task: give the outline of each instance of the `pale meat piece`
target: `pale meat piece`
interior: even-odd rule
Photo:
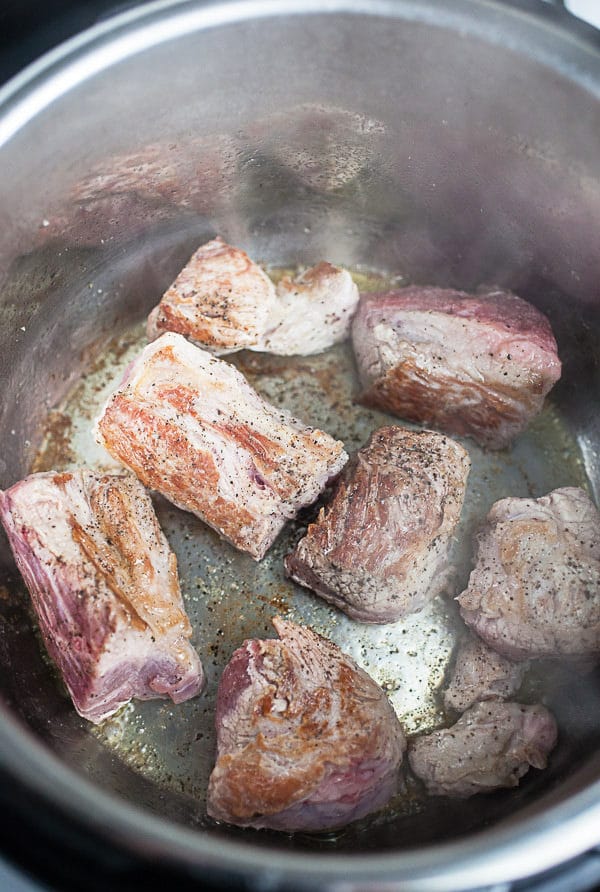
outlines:
[[[355,619],[364,622],[392,622],[420,608],[446,587],[449,575],[449,546],[460,517],[470,465],[466,450],[448,437],[432,431],[411,431],[395,425],[375,430],[368,443],[351,461],[337,484],[332,501],[324,508],[285,562],[288,575],[297,582],[311,589]]]
[[[99,723],[133,698],[146,699],[169,696],[176,704],[196,695],[203,686],[202,664],[190,643],[191,629],[180,593],[176,560],[161,530],[150,499],[143,487],[133,476],[102,475],[83,469],[60,473],[49,472],[32,475],[0,494],[0,514],[18,567],[28,587],[47,650],[60,671],[79,715]]]
[[[349,272],[322,261],[295,279],[284,277],[277,285],[278,308],[273,321],[266,330],[264,335],[252,349],[280,355],[310,355],[323,352],[334,344],[346,339],[349,335],[351,320],[359,301],[359,292]]]
[[[507,498],[494,503],[477,538],[476,565],[470,576],[467,588],[458,598],[463,619],[478,636],[497,652],[513,660],[533,658],[598,658],[600,654],[600,514],[583,489],[565,486],[539,499]]]
[[[180,508],[193,512],[235,546],[258,559],[262,558],[288,519],[292,519],[301,508],[314,502],[329,480],[336,476],[348,459],[342,444],[320,430],[308,427],[284,410],[275,408],[260,397],[233,366],[192,345],[179,334],[167,333],[146,347],[125,373],[122,383],[106,405],[96,425],[96,437],[116,459],[132,470],[147,487],[158,491]]]
[[[430,795],[466,798],[478,793],[488,793],[500,788],[517,786],[530,767],[541,769],[546,768],[548,756],[556,744],[557,730],[555,719],[547,709],[540,705],[526,706],[514,702],[488,701],[475,705],[465,712],[454,726],[413,739],[409,744],[408,758],[411,769],[424,783]]]
[[[151,340],[166,331],[178,332],[196,344],[216,354],[222,354],[247,349],[283,355],[309,355],[321,352],[348,336],[351,319],[359,300],[358,290],[349,273],[324,261],[294,279],[283,277],[276,287],[266,273],[241,250],[229,245],[218,237],[199,247],[148,318],[147,333]]]
[[[409,419],[455,434],[470,436],[484,446],[495,449],[506,447],[542,409],[545,396],[560,377],[561,366],[554,337],[547,318],[533,306],[510,292],[496,291],[474,295],[452,290],[432,287],[411,286],[392,292],[362,295],[352,328],[352,337],[363,390],[361,401]]]
[[[213,818],[240,826],[288,831],[314,831],[335,829],[383,807],[397,790],[398,771],[406,745],[402,729],[392,708],[380,687],[335,645],[308,629],[277,617],[272,621],[281,639],[248,640],[234,654],[221,679],[217,699],[217,758],[208,787],[208,812]]]
[[[475,636],[469,635],[459,646],[449,681],[443,695],[445,707],[462,712],[477,702],[497,698],[508,699],[514,695],[521,685],[527,664],[514,662],[500,655]]]

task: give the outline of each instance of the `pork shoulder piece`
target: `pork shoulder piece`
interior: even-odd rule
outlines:
[[[351,461],[337,484],[333,499],[320,513],[294,551],[284,559],[287,573],[297,582],[310,588],[357,620],[364,622],[391,622],[418,609],[444,589],[448,580],[448,553],[450,541],[460,517],[470,465],[466,450],[450,438],[432,431],[413,431],[390,425],[375,431],[368,442]]]
[[[392,292],[362,295],[352,328],[352,338],[363,388],[362,401],[394,413],[400,417],[427,424],[452,433],[471,436],[483,446],[495,449],[507,446],[542,409],[544,398],[560,376],[561,366],[554,337],[547,319],[539,310],[510,292],[496,291],[476,295],[440,288],[412,286]]]
[[[273,622],[281,640],[248,640],[234,654],[221,679],[217,699],[217,758],[208,787],[208,813],[215,819],[242,826],[290,831],[317,831],[337,828],[383,807],[396,790],[398,770],[406,744],[402,730],[392,708],[379,686],[335,645],[308,629],[276,617]]]
[[[199,247],[149,316],[147,330],[150,340],[167,331],[179,332],[196,344],[218,355],[247,348],[282,355],[308,355],[320,352],[348,336],[351,319],[359,300],[358,290],[348,272],[323,261],[295,279],[284,277],[276,286],[259,266],[251,260],[245,252],[229,245],[218,237]]]
[[[179,587],[176,560],[158,523],[151,501],[140,482],[131,476],[102,475],[83,469],[62,473],[49,472],[32,475],[0,494],[0,514],[18,567],[28,587],[46,647],[60,671],[78,713],[93,722],[100,722],[133,698],[146,699],[169,696],[177,704],[199,693],[204,679],[199,658],[189,642],[191,627],[185,612]]]
[[[293,518],[299,509],[314,502],[328,481],[339,473],[348,458],[342,444],[323,432],[306,426],[288,413],[265,402],[234,367],[187,342],[180,334],[166,333],[147,347],[129,367],[118,390],[110,398],[95,426],[97,439],[118,460],[133,471],[145,485],[160,492],[179,507],[195,513],[232,544],[258,559],[262,558],[288,519]]]
[[[470,635],[459,645],[449,682],[444,692],[443,699],[446,707],[462,712],[477,702],[496,698],[507,699],[514,695],[521,685],[527,664],[514,662],[500,655],[475,636]]]
[[[470,576],[467,588],[458,598],[463,619],[474,632],[500,654],[515,660],[548,657],[579,658],[600,656],[600,513],[583,490],[575,487],[559,488],[539,499],[507,498],[494,503],[477,538],[476,565]]]
[[[514,702],[489,701],[471,706],[454,726],[413,739],[409,744],[408,758],[411,769],[424,783],[429,794],[461,798],[467,798],[477,793],[486,793],[500,788],[516,786],[531,766],[540,769],[546,768],[548,755],[556,744],[557,732],[555,719],[549,711],[540,705],[526,706]]]
[[[252,261],[244,251],[229,245],[217,237],[198,248],[150,315],[148,322],[148,336],[151,340],[166,331],[178,332],[211,352],[228,353],[255,345],[262,335],[277,308],[277,300],[273,283],[260,267]]]

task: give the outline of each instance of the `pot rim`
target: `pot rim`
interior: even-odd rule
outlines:
[[[185,867],[252,877],[260,888],[273,889],[285,887],[334,889],[345,892],[376,883],[378,889],[401,882],[404,892],[447,892],[484,887],[542,873],[597,847],[600,841],[600,779],[561,803],[537,814],[477,832],[465,839],[398,853],[348,854],[293,852],[215,836],[162,819],[95,785],[64,763],[9,714],[0,715],[0,762],[22,783],[111,844],[144,859]]]
[[[495,27],[512,19],[515,27],[511,36],[511,49],[525,50],[600,97],[598,31],[548,0],[455,0],[449,9],[443,0],[153,0],[100,22],[47,52],[0,88],[0,147],[40,112],[72,88],[117,62],[157,45],[200,29],[207,29],[246,20],[274,16],[342,13],[418,21],[437,26],[460,23],[463,34],[484,37],[489,42],[501,42],[501,29]],[[557,37],[562,38],[561,54],[555,55]],[[529,41],[532,26],[539,40]]]
[[[600,845],[600,780],[535,815],[523,810],[519,817],[460,840],[397,853],[347,854],[291,852],[203,833],[151,814],[93,784],[62,761],[9,712],[8,707],[0,706],[0,764],[23,784],[112,843],[147,859],[181,863],[189,868],[251,876],[265,889],[286,885],[313,888],[317,885],[344,890],[372,884],[396,886],[401,879],[403,890],[434,892],[487,886],[541,873]],[[521,48],[600,98],[600,49],[597,30],[541,0],[456,0],[448,10],[443,0],[197,0],[158,0],[101,22],[38,59],[0,90],[0,148],[40,113],[77,85],[123,59],[190,32],[268,16],[342,13],[419,20],[434,26],[460,21],[464,34],[465,14],[470,12],[468,33],[498,42],[503,34],[493,25],[513,19],[510,49]],[[531,43],[532,28],[538,40]]]

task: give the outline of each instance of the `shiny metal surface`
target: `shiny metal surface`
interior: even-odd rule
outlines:
[[[70,415],[83,421],[96,399],[102,368],[86,378],[87,395],[72,390],[81,372],[102,364],[106,340],[142,319],[198,243],[216,231],[273,265],[320,259],[466,288],[486,282],[509,286],[549,312],[566,370],[549,411],[508,456],[478,459],[469,525],[505,489],[526,493],[584,479],[599,497],[599,257],[592,235],[600,225],[599,123],[600,61],[591,30],[571,24],[565,12],[541,17],[541,3],[511,4],[482,0],[403,2],[261,2],[253,3],[159,3],[108,22],[31,69],[0,94],[0,372],[3,382],[1,485],[24,474],[39,448],[48,411],[70,392]],[[257,887],[452,889],[487,885],[542,870],[600,842],[599,677],[547,679],[562,738],[549,771],[531,778],[518,790],[468,803],[418,802],[333,838],[292,838],[213,827],[203,817],[202,792],[210,755],[209,700],[174,708],[158,703],[133,707],[97,736],[76,717],[44,664],[4,545],[5,586],[0,604],[0,655],[4,708],[0,725],[0,758],[13,772],[119,843],[153,858],[178,861],[213,877],[250,877]],[[351,624],[258,566],[244,566],[209,535],[198,557],[199,524],[162,504],[159,513],[179,552],[187,596],[213,676],[243,636],[261,631],[271,613],[285,609],[339,635],[349,648]],[[245,369],[270,398],[280,398],[310,421],[327,410],[327,389],[311,390],[315,379],[351,388],[342,350],[316,369],[289,371],[242,356]],[[390,679],[387,658],[380,678],[394,686],[415,659],[426,679],[416,707],[405,682],[391,693],[405,718],[426,702],[428,721],[440,721],[422,628],[414,658],[404,652]],[[373,420],[351,408],[348,391],[326,425],[338,426],[353,447]],[[52,464],[75,459],[85,444],[70,440],[74,429],[54,415]],[[443,661],[447,660],[452,623],[440,616]],[[235,594],[235,609],[221,609],[226,591]],[[259,597],[257,610],[242,607],[249,592]],[[370,640],[366,660],[386,645]]]

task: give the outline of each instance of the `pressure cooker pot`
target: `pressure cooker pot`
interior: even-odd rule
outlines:
[[[104,460],[90,433],[94,416],[144,342],[143,321],[198,245],[219,234],[261,262],[273,274],[327,260],[350,269],[362,290],[417,283],[475,291],[481,286],[510,289],[546,313],[556,337],[564,371],[541,416],[511,449],[492,454],[469,443],[473,466],[457,585],[468,577],[472,535],[492,501],[506,495],[541,495],[558,486],[579,485],[600,499],[600,49],[597,33],[548,3],[499,0],[248,0],[213,2],[162,0],[110,18],[41,59],[0,92],[0,367],[2,376],[0,486],[5,489],[30,472]],[[43,649],[6,539],[1,542],[0,633],[0,767],[27,795],[126,855],[200,880],[259,889],[467,889],[518,880],[547,870],[600,846],[600,674],[591,666],[538,666],[529,677],[522,696],[547,704],[557,719],[560,739],[545,771],[531,771],[515,789],[460,800],[426,796],[409,780],[387,809],[330,834],[290,834],[234,828],[206,817],[206,784],[215,756],[214,705],[219,676],[234,650],[247,638],[273,636],[270,618],[279,613],[329,635],[383,685],[409,736],[445,724],[438,693],[454,647],[458,618],[451,599],[439,599],[431,610],[377,629],[352,622],[284,577],[282,563],[291,532],[260,563],[235,552],[198,521],[156,496],[155,510],[176,555],[195,645],[207,671],[207,692],[179,706],[163,701],[135,702],[97,727],[78,717]],[[302,360],[242,355],[235,362],[264,396],[358,449],[381,418],[355,404],[356,375],[349,349]]]

